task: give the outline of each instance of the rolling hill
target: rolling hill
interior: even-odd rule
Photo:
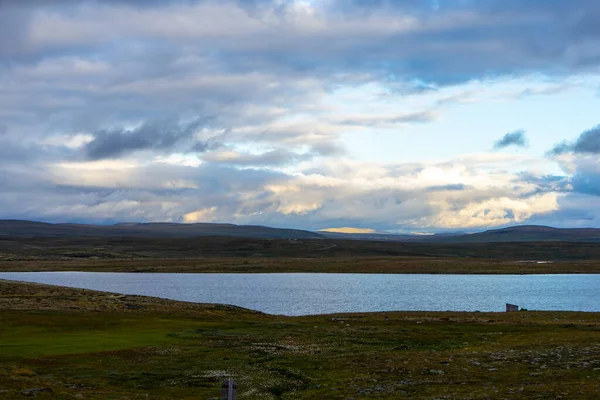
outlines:
[[[60,224],[56,224],[19,220],[0,220],[0,236],[21,237],[135,237],[158,238],[185,238],[205,236],[218,236],[275,239],[319,239],[324,238],[320,234],[308,231],[291,229],[283,229],[260,226],[205,223],[186,224],[170,223],[125,223],[113,225]]]
[[[456,243],[454,244],[513,242],[555,242],[600,243],[600,229],[592,228],[558,228],[530,225],[510,227],[469,234],[459,233],[447,233],[432,235],[356,234],[321,232],[314,232],[303,230],[274,228],[265,226],[206,223],[185,224],[181,223],[123,223],[112,225],[95,225],[64,223],[56,224],[22,220],[0,220],[0,237],[38,237],[42,238],[83,237],[186,238],[214,236],[251,238],[260,239],[320,239],[385,242],[438,243]]]
[[[433,235],[387,234],[354,234],[323,232],[318,232],[323,236],[334,239],[347,240],[353,240],[399,242],[440,243],[487,243],[510,242],[569,242],[592,243],[600,243],[600,229],[590,228],[556,228],[545,226],[525,225],[489,230],[482,232],[467,234],[462,232],[437,234]]]
[[[592,228],[555,228],[546,226],[526,225],[524,226],[515,226],[506,228],[490,230],[478,233],[443,237],[433,236],[425,238],[421,241],[440,243],[486,243],[509,242],[569,242],[592,243],[600,243],[600,229]]]

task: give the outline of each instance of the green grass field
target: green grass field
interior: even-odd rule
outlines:
[[[419,313],[397,312],[385,314],[360,314],[300,317],[271,316],[229,306],[203,305],[48,286],[0,281],[0,398],[15,399],[33,396],[40,399],[218,399],[220,383],[231,374],[238,384],[240,399],[545,399],[597,399],[600,392],[600,314],[586,313],[540,312],[498,313]]]

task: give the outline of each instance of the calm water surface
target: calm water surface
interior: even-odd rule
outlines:
[[[230,304],[274,314],[297,315],[332,313],[404,310],[425,311],[503,311],[506,302],[513,303],[529,309],[544,310],[600,311],[600,275],[445,275],[341,274],[290,273],[280,274],[186,274],[59,272],[27,273],[0,273],[0,279],[7,279],[51,284],[128,294],[142,295],[196,302]]]

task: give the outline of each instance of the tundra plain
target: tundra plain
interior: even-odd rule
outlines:
[[[600,391],[600,315],[595,313],[550,312],[468,313],[401,312],[288,317],[274,316],[230,306],[186,303],[138,296],[128,296],[45,285],[0,281],[0,398],[80,399],[217,399],[221,382],[232,375],[238,384],[241,399],[595,399]]]

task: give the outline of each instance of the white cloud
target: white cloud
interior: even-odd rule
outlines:
[[[322,229],[319,231],[324,232],[340,233],[353,234],[372,234],[377,233],[375,230],[367,228],[342,227],[338,228],[328,228]]]
[[[534,215],[544,214],[559,210],[558,198],[560,194],[554,193],[546,193],[541,195],[536,195],[526,198],[513,198],[506,196],[489,198],[482,201],[469,202],[457,210],[449,199],[441,199],[433,203],[439,211],[435,215],[415,220],[412,225],[418,228],[428,227],[449,228],[454,229],[492,227],[525,222]]]
[[[198,210],[188,213],[183,216],[183,222],[189,223],[208,222],[215,222],[214,216],[216,211],[217,211],[217,207],[209,207],[211,208],[206,208]]]

